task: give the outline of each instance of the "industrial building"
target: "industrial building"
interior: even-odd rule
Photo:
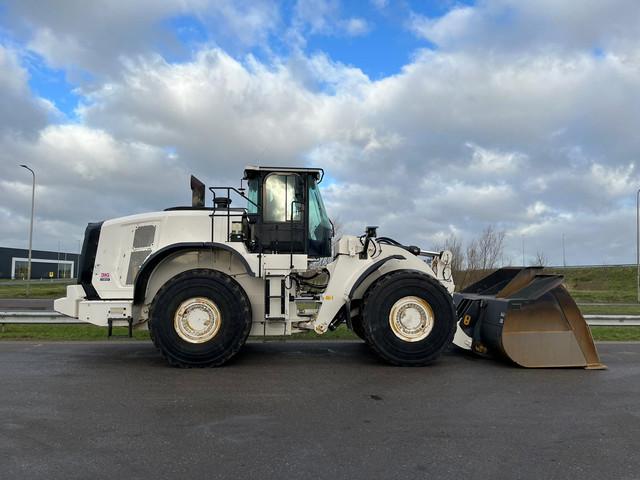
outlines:
[[[47,251],[39,250],[32,250],[32,279],[46,279],[73,278],[77,275],[79,254],[75,253]],[[0,279],[26,279],[28,268],[28,250],[15,248],[0,247]]]

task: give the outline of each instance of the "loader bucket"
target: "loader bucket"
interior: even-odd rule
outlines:
[[[540,266],[520,268],[502,268],[454,295],[460,327],[472,340],[471,348],[475,353],[485,356],[499,356],[504,357],[523,367],[583,367],[589,369],[601,369],[606,368],[600,361],[589,327],[573,299],[563,285],[563,275],[542,275]]]

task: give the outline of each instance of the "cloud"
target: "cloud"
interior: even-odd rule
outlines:
[[[494,150],[486,149],[472,143],[467,143],[466,146],[473,150],[473,154],[470,166],[481,173],[502,174],[514,173],[520,168],[524,167],[524,163],[528,160],[527,156],[517,152],[502,152]]]
[[[408,27],[416,34],[448,50],[463,49],[480,51],[488,49],[516,53],[525,50],[591,50],[595,49],[623,51],[637,49],[635,38],[640,20],[640,10],[635,0],[613,0],[606,2],[598,0],[583,0],[578,8],[574,2],[550,0],[487,0],[472,6],[456,6],[440,17],[430,17],[414,13],[408,23]]]
[[[413,243],[434,241],[453,228],[469,237],[491,222],[511,232],[542,232],[568,213],[596,228],[608,209],[621,209],[638,179],[637,169],[629,161],[637,139],[623,137],[616,119],[626,108],[615,101],[619,94],[603,102],[581,103],[582,97],[603,95],[598,79],[602,75],[614,83],[629,74],[615,59],[598,60],[584,55],[531,57],[515,65],[499,57],[479,59],[465,53],[441,54],[426,51],[398,75],[373,82],[358,70],[333,63],[326,56],[298,57],[290,62],[262,63],[250,56],[240,62],[219,49],[201,51],[190,63],[170,64],[156,56],[129,62],[120,82],[107,83],[86,98],[86,104],[79,112],[82,124],[46,128],[35,145],[16,147],[19,158],[48,159],[43,165],[48,190],[69,188],[70,195],[91,199],[99,189],[108,209],[97,201],[82,212],[58,206],[47,214],[60,221],[73,222],[75,218],[92,218],[90,211],[105,217],[168,206],[184,190],[178,179],[193,172],[211,182],[237,182],[245,163],[323,165],[335,182],[325,192],[332,215],[341,218],[347,231],[357,233],[364,224],[379,224],[384,233]],[[618,143],[619,156],[601,158],[598,143]],[[599,130],[598,142],[583,138],[585,129]],[[586,128],[583,121],[595,122],[592,108],[598,109],[598,122]],[[59,197],[55,205],[73,204],[72,200]]]
[[[85,222],[188,202],[187,175],[192,172],[210,183],[237,182],[246,164],[322,165],[329,175],[323,193],[332,216],[340,218],[347,233],[359,233],[366,224],[379,224],[381,234],[428,248],[452,232],[469,239],[491,223],[507,231],[508,257],[519,260],[522,234],[532,253],[541,249],[557,264],[561,234],[565,232],[570,262],[630,261],[633,241],[635,189],[640,182],[636,157],[640,147],[640,83],[639,40],[628,25],[639,9],[627,3],[616,4],[625,12],[602,10],[599,3],[587,1],[577,14],[585,32],[561,4],[493,0],[470,7],[456,7],[440,18],[412,17],[414,31],[438,46],[417,51],[399,73],[373,80],[356,67],[341,64],[325,54],[307,55],[301,46],[309,35],[348,35],[342,22],[350,20],[337,2],[296,2],[291,24],[279,27],[302,41],[287,54],[258,56],[233,53],[222,46],[199,44],[188,58],[170,62],[148,42],[159,19],[175,13],[174,7],[149,6],[150,12],[140,12],[134,6],[142,35],[126,45],[117,41],[104,52],[110,74],[82,92],[77,124],[32,123],[33,138],[3,137],[0,157],[3,167],[13,165],[16,157],[32,163],[39,175],[38,205],[39,225],[47,223],[49,243],[69,234],[80,236]],[[23,13],[39,32],[49,29],[72,46],[53,46],[48,60],[94,68],[72,41],[87,38],[87,52],[102,53],[100,35],[76,30],[77,19],[52,19]],[[3,242],[18,241],[27,213],[29,183],[23,172],[6,168],[0,187],[0,218],[11,222],[18,230],[3,234]],[[38,105],[15,58],[7,64],[19,88],[0,90],[0,101],[10,102],[13,95]],[[277,14],[264,14],[254,21],[257,38],[266,38],[282,18]],[[595,44],[604,50],[594,55]]]
[[[30,135],[47,125],[49,115],[54,117],[57,113],[55,107],[50,102],[32,95],[28,85],[28,73],[21,65],[17,53],[13,50],[0,45],[0,70],[2,74],[0,78],[0,135],[14,135],[23,134]]]
[[[371,0],[371,4],[376,8],[381,10],[382,9],[386,8],[389,4],[389,0]]]
[[[132,2],[115,2],[108,0],[94,0],[87,2],[68,0],[57,2],[55,8],[42,8],[41,2],[34,0],[10,0],[7,7],[8,23],[11,29],[26,40],[28,47],[45,58],[50,66],[67,69],[75,82],[102,77],[118,76],[124,59],[161,50],[167,53],[189,54],[166,23],[173,19],[183,17],[196,24],[200,24],[211,35],[204,41],[223,41],[229,38],[233,39],[232,45],[253,46],[263,44],[280,20],[278,9],[273,3],[265,1],[201,0],[143,0]]]
[[[367,20],[361,17],[344,17],[340,2],[336,0],[297,0],[294,7],[293,16],[287,34],[287,38],[294,48],[301,49],[305,46],[308,36],[319,35],[339,37],[352,37],[363,36],[369,33],[373,27]]]
[[[369,24],[365,19],[356,17],[352,17],[344,21],[343,25],[344,30],[348,36],[361,36],[367,34],[371,30],[371,26]]]
[[[4,173],[0,181],[1,214],[10,221],[11,228],[3,233],[3,244],[21,245],[21,228],[28,220],[29,213],[25,207],[31,202],[31,176],[16,165],[15,158],[35,169],[36,175],[36,217],[34,238],[40,238],[38,243],[52,248],[58,241],[74,243],[81,235],[87,222],[138,212],[162,209],[188,200],[188,173],[166,150],[136,141],[118,141],[105,131],[80,125],[50,125],[43,129],[34,141],[18,137],[4,140],[0,158]],[[64,228],[53,228],[64,224]]]
[[[450,11],[443,17],[433,19],[419,14],[412,14],[409,23],[409,28],[418,36],[422,37],[439,45],[446,45],[451,41],[465,35],[475,19],[477,10],[472,7],[456,7]]]

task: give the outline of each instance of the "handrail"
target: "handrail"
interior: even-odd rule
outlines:
[[[215,213],[221,209],[216,206],[216,190],[226,190],[226,197],[229,201],[226,206],[226,217],[227,221],[226,238],[226,242],[230,241],[230,231],[231,203],[231,191],[233,191],[245,200],[255,206],[258,212],[260,209],[259,205],[254,202],[245,195],[244,189],[240,190],[230,186],[220,187],[213,186],[209,188],[213,196],[213,212],[211,216],[212,227],[211,230],[212,242],[216,239],[214,238],[215,218]],[[232,216],[238,216],[237,214]]]
[[[239,190],[234,187],[224,186],[226,187],[212,187],[214,186],[208,188],[212,192],[214,201],[214,208],[215,204],[216,195],[215,190],[227,190],[227,198],[230,198],[230,191],[233,191],[253,205],[258,209],[260,208],[258,204],[254,202],[246,196],[243,190]]]
[[[301,209],[300,212],[302,217],[304,218],[304,207],[305,205],[303,201],[297,200],[294,199],[291,203],[290,227],[290,267],[292,270],[294,266],[293,262],[293,258],[294,228],[294,205],[297,203],[301,205]]]

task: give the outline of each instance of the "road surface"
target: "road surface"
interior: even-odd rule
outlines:
[[[149,342],[116,341],[108,342],[0,342],[0,479],[134,479],[138,478],[305,479],[483,478],[500,479],[640,479],[640,344],[599,344],[606,371],[571,369],[528,370],[451,351],[429,368],[398,368],[382,364],[359,342],[251,342],[231,365],[217,369],[180,370],[167,367]]]

